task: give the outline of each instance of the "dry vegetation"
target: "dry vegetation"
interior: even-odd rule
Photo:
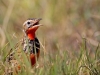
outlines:
[[[22,70],[17,74],[20,75],[69,75],[100,75],[100,49],[99,45],[100,37],[100,0],[19,0],[0,0],[0,49],[0,75],[6,74],[5,73],[5,71],[7,67],[8,67],[4,61],[5,57],[11,48],[13,48],[18,41],[23,37],[23,29],[22,25],[24,21],[28,18],[42,18],[41,24],[45,25],[41,27],[40,27],[36,33],[41,43],[41,52],[39,60],[37,63],[39,64],[39,67],[34,67],[30,72],[30,68],[29,63],[26,58],[25,60],[24,58],[26,68],[22,68]]]

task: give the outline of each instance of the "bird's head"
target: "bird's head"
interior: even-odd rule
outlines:
[[[39,18],[38,19],[36,18],[32,18],[27,20],[26,20],[23,25],[25,33],[27,34],[30,39],[33,39],[33,35],[35,38],[35,32],[42,24],[39,23],[39,21],[43,19]]]
[[[30,29],[37,30],[40,25],[41,27],[41,24],[39,24],[39,21],[43,19],[39,18],[39,19],[36,18],[32,18],[27,20],[23,23],[24,29],[25,31],[29,31]]]

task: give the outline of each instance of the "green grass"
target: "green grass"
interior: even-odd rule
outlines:
[[[100,75],[100,53],[99,44],[98,46],[93,54],[94,56],[94,57],[90,55],[89,50],[87,48],[86,39],[83,39],[83,42],[81,46],[80,44],[80,50],[77,54],[76,56],[75,52],[70,52],[70,53],[65,50],[60,50],[58,46],[57,45],[58,49],[56,52],[52,52],[50,53],[48,52],[44,53],[44,50],[41,50],[41,52],[39,60],[37,62],[36,66],[34,66],[34,68],[31,68],[30,63],[26,56],[24,52],[22,50],[22,55],[23,61],[19,61],[21,60],[17,59],[17,62],[18,60],[21,65],[21,68],[19,72],[16,74],[16,71],[13,72],[14,75],[33,75],[33,74],[36,75]],[[4,60],[6,58],[2,58],[0,62],[0,74],[3,75],[8,67],[12,67],[11,66],[7,64]],[[10,43],[14,44],[10,40],[9,44],[5,45],[3,49],[2,47],[1,57],[5,57],[9,51],[8,49],[7,49]],[[38,68],[37,66],[38,64],[39,66]],[[42,47],[41,49],[43,49]]]

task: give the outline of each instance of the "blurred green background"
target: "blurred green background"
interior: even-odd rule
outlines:
[[[74,51],[72,50],[78,51],[81,43],[82,43],[82,38],[87,38],[88,43],[92,45],[93,47],[97,47],[98,44],[100,40],[100,4],[100,0],[19,0],[0,0],[0,43],[1,41],[0,46],[1,48],[5,46],[5,45],[8,41],[7,36],[8,33],[11,40],[11,41],[15,42],[15,43],[23,37],[23,22],[27,20],[29,18],[42,18],[42,21],[39,23],[43,24],[37,31],[37,36],[42,44],[45,46],[46,51],[56,51],[59,45],[59,49],[63,50]],[[88,44],[87,46],[90,48],[90,47]],[[92,51],[92,48],[91,49]]]

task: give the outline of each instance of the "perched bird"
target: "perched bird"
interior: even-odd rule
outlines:
[[[33,19],[27,19],[29,20],[25,21],[23,25],[24,27],[25,36],[23,42],[24,42],[23,45],[24,43],[23,49],[26,54],[29,50],[30,54],[30,58],[31,64],[33,67],[36,62],[36,59],[38,59],[40,52],[40,44],[38,39],[35,34],[36,30],[41,26],[41,24],[39,24],[39,20],[40,22],[41,18],[37,19],[35,18],[31,18]]]
[[[40,52],[40,44],[38,39],[35,34],[36,31],[42,24],[39,23],[41,19],[42,18],[36,19],[38,18],[33,18],[26,20],[23,24],[24,38],[22,39],[20,45],[18,42],[17,45],[16,44],[14,51],[12,48],[10,51],[9,53],[8,51],[7,60],[10,64],[16,65],[17,63],[17,69],[20,69],[20,65],[14,56],[16,54],[19,56],[17,57],[21,57],[19,58],[23,59],[21,58],[22,54],[20,50],[22,50],[18,47],[21,46],[23,47],[23,52],[24,50],[25,54],[29,54],[29,57],[27,57],[31,60],[30,61],[32,68],[35,64],[39,56]]]

